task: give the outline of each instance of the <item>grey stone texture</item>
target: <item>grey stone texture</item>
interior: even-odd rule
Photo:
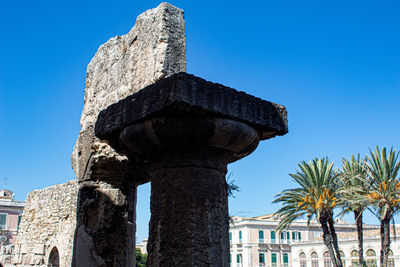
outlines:
[[[184,15],[183,11],[167,3],[162,3],[157,7],[139,15],[133,28],[125,35],[112,38],[98,49],[97,53],[88,65],[86,79],[84,105],[81,118],[81,130],[71,156],[71,160],[79,185],[73,266],[135,266],[136,189],[137,185],[146,181],[144,169],[137,163],[129,162],[126,156],[118,154],[113,148],[106,143],[100,141],[94,134],[94,124],[100,111],[110,105],[161,79],[186,69],[185,32]]]
[[[96,135],[101,138],[106,138],[113,141],[110,137],[118,138],[119,132],[126,126],[148,118],[155,117],[160,114],[185,113],[200,116],[212,116],[230,119],[244,122],[255,128],[258,132],[262,140],[271,138],[277,135],[283,135],[288,132],[287,115],[285,107],[250,95],[222,85],[206,81],[198,77],[183,72],[175,74],[156,83],[148,86],[140,91],[110,106],[105,110],[100,113],[96,125]]]
[[[93,180],[93,176],[108,179],[110,175],[114,181],[118,178],[124,179],[130,176],[126,171],[126,158],[117,154],[109,145],[100,142],[93,134],[93,128],[99,112],[114,103],[165,77],[186,70],[185,24],[183,11],[167,3],[162,3],[156,8],[149,10],[138,16],[136,23],[127,35],[113,37],[100,47],[88,66],[86,75],[84,105],[81,118],[81,131],[71,156],[72,164],[78,180]],[[96,165],[108,160],[112,161],[114,168],[97,168]]]
[[[55,185],[50,187],[30,192],[27,197],[26,204],[22,217],[15,247],[15,253],[12,262],[15,266],[27,267],[28,266],[48,266],[48,262],[51,250],[56,246],[60,254],[60,267],[67,267],[71,266],[74,234],[76,222],[76,208],[78,187],[76,181],[71,181],[67,183]]]
[[[177,266],[229,266],[229,242],[228,238],[229,224],[227,193],[227,185],[225,179],[227,164],[246,156],[255,150],[259,141],[288,133],[286,109],[282,106],[266,101],[218,84],[207,82],[200,78],[184,73],[178,73],[149,86],[102,111],[99,115],[95,128],[95,133],[100,139],[105,140],[119,152],[126,154],[132,162],[146,161],[152,185],[151,198],[151,215],[148,248],[148,265],[154,267]]]

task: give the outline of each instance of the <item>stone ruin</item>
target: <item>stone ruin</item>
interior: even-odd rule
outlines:
[[[114,37],[100,47],[88,66],[87,71],[84,104],[81,120],[81,130],[71,157],[77,181],[29,193],[12,266],[129,266],[135,266],[136,188],[141,184],[151,181],[151,216],[148,249],[148,266],[229,266],[229,257],[227,187],[225,179],[227,164],[246,156],[256,149],[259,141],[287,133],[286,111],[284,107],[202,79],[185,73],[186,68],[184,12],[168,3],[162,3],[156,8],[146,11],[137,18],[135,25],[127,35]]]
[[[60,263],[70,263],[72,260],[73,242],[76,222],[76,208],[78,187],[74,180],[64,184],[51,186],[47,188],[33,191],[28,194],[16,242],[14,256],[11,262],[14,265],[4,265],[7,266],[49,266],[49,262],[55,255],[57,250]],[[64,264],[63,266],[70,266],[70,264]]]

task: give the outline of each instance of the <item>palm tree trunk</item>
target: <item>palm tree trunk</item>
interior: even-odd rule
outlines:
[[[387,267],[388,259],[388,255],[390,247],[390,216],[385,216],[385,217],[381,222],[381,255],[380,257],[381,267]]]
[[[330,231],[329,232],[328,222],[327,218],[321,218],[320,216],[320,222],[323,232],[323,239],[325,246],[326,244],[327,249],[332,261],[333,266],[336,267],[342,267],[341,265],[339,266],[336,258],[332,243],[332,237]]]
[[[362,210],[358,209],[356,210],[354,210],[354,215],[356,223],[358,237],[359,259],[359,264],[361,267],[364,261],[363,248],[363,223]]]
[[[334,227],[334,223],[332,215],[330,215],[328,221],[329,228],[332,238],[332,242],[333,246],[336,256],[337,262],[337,266],[341,267],[343,266],[340,254],[340,251],[338,245],[338,241],[336,232]]]

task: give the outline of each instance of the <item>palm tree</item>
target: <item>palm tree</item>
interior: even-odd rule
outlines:
[[[331,258],[332,262],[335,267],[342,267],[342,263],[339,251],[336,232],[334,226],[333,213],[333,209],[336,205],[339,191],[338,180],[339,174],[333,170],[333,163],[329,162],[328,158],[316,159],[307,163],[304,161],[298,164],[299,170],[294,174],[289,174],[300,187],[285,190],[275,196],[273,203],[281,203],[282,207],[273,215],[280,219],[277,228],[280,231],[289,227],[294,220],[303,216],[307,215],[309,222],[315,215],[321,226],[323,231],[323,239]]]
[[[366,166],[368,177],[371,189],[367,197],[372,207],[373,211],[380,221],[381,227],[380,233],[381,237],[381,251],[380,260],[381,266],[386,267],[388,262],[388,255],[390,247],[390,222],[392,221],[395,214],[400,211],[400,181],[398,177],[400,162],[398,158],[399,155],[392,147],[387,155],[386,148],[379,149],[377,146],[375,151],[370,150],[370,154],[367,158],[368,163]]]
[[[369,189],[368,184],[366,181],[366,175],[365,162],[360,159],[359,153],[356,158],[353,154],[349,160],[342,158],[341,183],[342,190],[341,191],[341,196],[339,205],[343,207],[343,213],[353,212],[356,224],[358,237],[359,259],[359,266],[362,266],[364,261],[363,246],[363,212],[369,203],[365,199],[365,197],[368,193]]]

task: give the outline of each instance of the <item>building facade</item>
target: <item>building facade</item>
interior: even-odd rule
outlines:
[[[18,231],[21,218],[25,203],[24,202],[15,200],[12,191],[3,188],[0,192],[0,245],[3,246],[13,244],[15,244],[16,238]]]
[[[276,267],[331,267],[330,259],[322,239],[322,230],[319,225],[315,220],[308,225],[307,220],[297,220],[292,223],[289,229],[282,232],[277,232],[276,228],[279,222],[271,215],[254,217],[232,217],[229,234],[230,242],[230,258],[231,266],[238,267],[257,267],[261,266]],[[337,220],[335,226],[339,240],[339,247],[342,249],[341,253],[346,267],[356,263],[358,258],[357,249],[357,234],[355,225],[352,223],[347,223],[343,220]],[[364,225],[364,240],[365,258],[370,266],[379,261],[380,245],[379,226],[373,225]],[[390,267],[395,266],[395,262],[400,262],[400,243],[393,238],[391,246]]]
[[[330,258],[326,248],[321,239],[320,240],[306,241],[299,244],[292,244],[292,267],[304,267],[308,266],[313,267],[325,267],[332,266]],[[340,253],[343,264],[343,266],[357,266],[358,262],[358,251],[357,234],[355,231],[347,234],[342,233],[338,233]],[[380,235],[380,231],[377,229],[366,229],[364,232],[364,257],[368,266],[379,266],[381,244]],[[388,267],[400,266],[400,243],[397,238],[392,238],[396,235],[392,232],[391,249],[389,252],[389,256]],[[396,229],[397,234],[400,229]]]

